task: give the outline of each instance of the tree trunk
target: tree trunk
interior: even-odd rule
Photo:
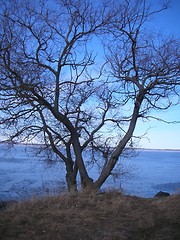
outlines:
[[[77,190],[77,181],[76,181],[78,170],[77,162],[73,162],[73,161],[69,153],[69,151],[67,151],[68,153],[68,157],[66,163],[65,161],[66,165],[66,179],[67,187],[69,192],[76,192]]]
[[[66,179],[68,191],[72,193],[77,191],[77,185],[76,176],[75,178],[73,173],[66,173]]]
[[[136,99],[132,116],[129,126],[128,130],[125,135],[120,141],[116,148],[110,157],[110,158],[104,166],[98,179],[94,184],[94,189],[96,189],[98,190],[110,175],[117,162],[125,147],[128,142],[131,138],[135,129],[135,128],[139,114],[140,107],[143,101],[144,97],[144,92],[142,89],[137,96]]]
[[[81,187],[84,188],[88,188],[92,185],[93,181],[88,175],[88,172],[87,171],[83,160],[81,147],[79,141],[79,136],[76,132],[75,134],[73,134],[72,138],[72,142],[73,146],[76,159],[76,161],[80,175],[81,179]]]

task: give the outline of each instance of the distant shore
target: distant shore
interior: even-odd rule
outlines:
[[[180,149],[163,148],[150,148],[138,147],[140,148],[136,147],[134,148],[130,148],[128,149],[143,151],[141,150],[146,151],[173,151],[180,152]],[[22,146],[37,147],[41,146],[45,146],[44,144],[38,143],[11,143],[0,141],[0,145],[7,145],[12,146],[14,145],[19,146],[17,145]]]

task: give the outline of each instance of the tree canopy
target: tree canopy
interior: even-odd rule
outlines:
[[[179,39],[153,32],[149,24],[152,16],[166,10],[167,4],[162,5],[160,9],[155,11],[148,5],[148,1],[144,0],[105,1],[63,0],[56,1],[52,0],[43,1],[0,0],[1,7],[0,14],[0,105],[0,128],[2,139],[17,142],[38,142],[54,153],[59,160],[64,162],[66,169],[66,180],[69,191],[77,190],[77,175],[79,171],[82,188],[98,190],[112,172],[125,148],[132,145],[134,131],[139,119],[146,119],[150,117],[152,109],[164,110],[179,102],[180,68],[180,56]],[[86,163],[90,160],[97,163],[102,167],[98,179],[93,179],[89,176]],[[90,158],[87,158],[87,150]]]

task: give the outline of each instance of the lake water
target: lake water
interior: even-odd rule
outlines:
[[[59,192],[66,190],[65,175],[65,170],[62,163],[51,165],[46,162],[42,156],[38,157],[33,156],[34,151],[34,147],[19,145],[12,148],[8,148],[7,145],[0,144],[0,200],[21,199],[26,199],[30,198],[34,195],[39,196],[50,194],[56,194]],[[156,150],[139,150],[137,156],[135,157],[124,159],[122,163],[123,168],[127,173],[119,178],[115,179],[112,177],[108,178],[104,185],[102,187],[103,190],[112,189],[122,189],[126,195],[127,194],[143,197],[152,197],[159,191],[166,191],[171,194],[180,193],[180,151]],[[92,177],[96,177],[98,174],[94,167],[89,170]]]

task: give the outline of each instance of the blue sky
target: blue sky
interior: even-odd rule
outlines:
[[[139,122],[135,131],[135,135],[143,135],[147,130],[147,134],[141,140],[138,147],[146,148],[161,149],[180,149],[180,124],[168,124],[161,122],[156,121],[152,120],[145,123]],[[152,20],[152,26],[162,32],[166,34],[173,34],[180,38],[180,0],[171,0],[170,6],[166,11],[162,12],[157,15]],[[158,118],[162,118],[168,121],[172,121],[175,120],[180,121],[180,105],[171,108],[167,111],[163,112],[156,112],[155,115]],[[162,2],[162,0],[148,0],[156,7],[158,7],[158,2]]]
[[[162,12],[157,15],[156,19],[154,19],[154,21],[156,25],[160,30],[165,32],[166,33],[171,34],[171,33],[175,34],[180,37],[180,1],[178,0],[171,0],[169,4],[169,8],[165,11]],[[161,1],[160,1],[152,0],[152,3],[163,2]]]
[[[180,149],[180,124],[167,124],[153,120],[145,124],[141,123],[138,124],[136,131],[137,134],[143,134],[149,127],[149,129],[145,137],[140,141],[139,146],[144,148],[163,149]],[[157,17],[153,19],[153,25],[162,32],[169,34],[173,34],[180,38],[180,0],[172,0],[170,4],[170,8],[163,12],[158,14]],[[167,111],[163,112],[156,112],[155,116],[164,118],[166,120],[180,120],[180,105],[171,108]],[[154,0],[151,0],[152,4],[157,4],[158,1]]]

